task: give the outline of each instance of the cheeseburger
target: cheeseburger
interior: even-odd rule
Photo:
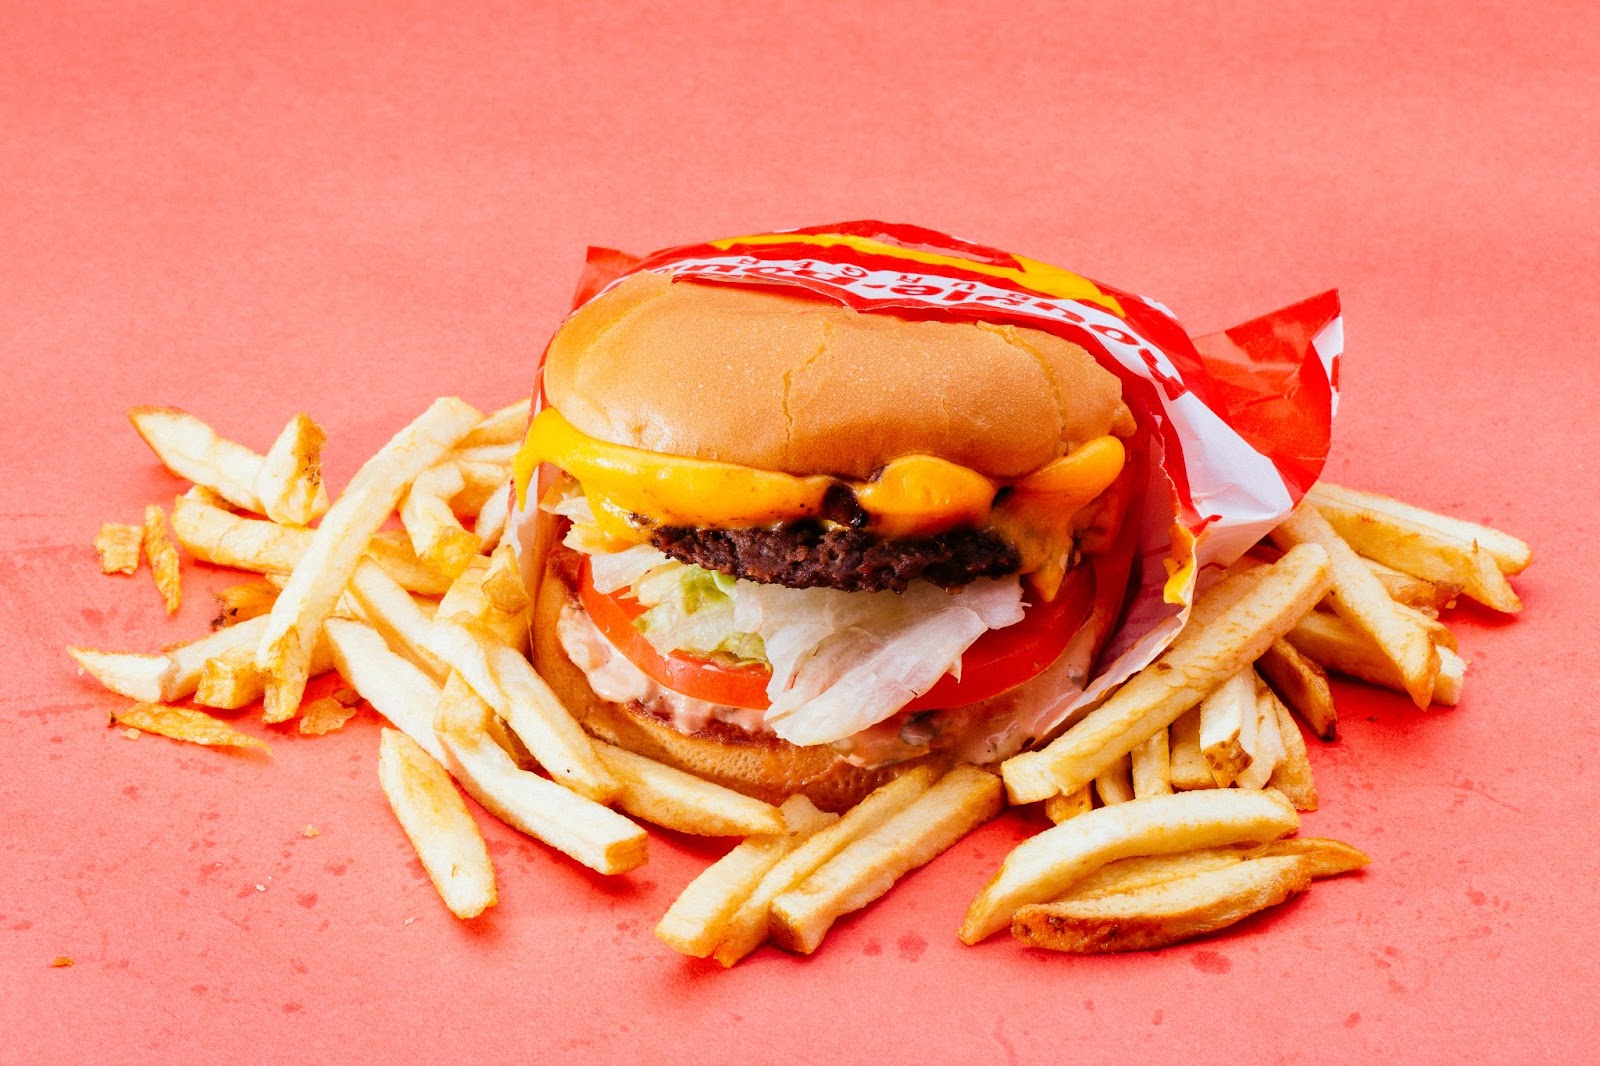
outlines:
[[[991,763],[1010,756],[1056,722],[1065,694],[1079,693],[1124,603],[1129,573],[1142,458],[1119,380],[1080,346],[1049,333],[1003,323],[918,320],[856,310],[796,289],[709,283],[644,269],[580,306],[547,346],[541,403],[517,462],[520,550],[535,603],[533,665],[594,735],[771,802],[800,791],[831,810],[845,807],[902,769],[925,761]]]

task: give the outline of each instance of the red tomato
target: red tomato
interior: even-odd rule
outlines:
[[[904,711],[919,711],[968,705],[1002,693],[1037,675],[1057,658],[1088,613],[1094,588],[1087,567],[1080,567],[1070,575],[1053,602],[1032,604],[1019,624],[984,633],[963,655],[960,681],[947,674],[928,692],[905,706]],[[632,624],[645,609],[629,596],[601,593],[593,587],[586,558],[581,568],[580,599],[599,631],[628,659],[659,684],[685,696],[733,707],[764,709],[770,706],[766,691],[771,669],[758,665],[731,667],[676,651],[663,657]]]

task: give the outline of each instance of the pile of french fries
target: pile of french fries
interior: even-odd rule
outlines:
[[[1337,734],[1328,670],[1396,689],[1422,707],[1458,700],[1466,665],[1439,614],[1463,595],[1501,612],[1521,609],[1507,580],[1532,560],[1528,546],[1502,532],[1323,483],[1264,541],[1198,598],[1184,629],[1168,650],[1042,747],[1010,758],[997,769],[920,766],[896,777],[840,816],[820,811],[802,795],[775,807],[588,736],[527,660],[530,603],[507,537],[510,465],[525,426],[525,402],[487,414],[446,397],[404,428],[331,501],[320,471],[326,435],[307,415],[295,415],[265,455],[222,437],[200,419],[173,408],[135,407],[129,419],[165,467],[192,484],[166,513],[152,505],[142,525],[107,525],[95,541],[105,573],[134,573],[144,556],[171,611],[181,598],[177,544],[194,559],[261,575],[221,591],[213,633],[157,654],[68,649],[84,671],[133,704],[111,715],[124,728],[212,746],[266,750],[266,742],[201,709],[237,710],[261,702],[264,721],[319,735],[342,727],[366,702],[389,722],[380,738],[379,784],[447,908],[472,919],[498,900],[493,864],[462,790],[498,819],[603,875],[626,873],[647,861],[648,837],[636,819],[685,833],[745,838],[685,887],[655,931],[674,950],[731,966],[766,942],[810,954],[840,917],[864,907],[1006,807],[1038,803],[1054,826],[1020,844],[969,906],[959,937],[973,944],[1006,927],[1023,943],[1062,951],[1098,952],[1160,947],[1225,927],[1368,859],[1340,841],[1290,837],[1318,799],[1300,722],[1325,741]],[[308,681],[333,669],[347,686],[307,701]]]

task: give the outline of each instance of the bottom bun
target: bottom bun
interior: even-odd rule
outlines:
[[[619,704],[601,699],[590,687],[583,672],[568,658],[559,641],[557,623],[562,607],[577,600],[558,570],[557,552],[552,552],[537,591],[531,648],[534,668],[589,732],[616,745],[775,805],[800,792],[823,810],[844,811],[879,786],[911,768],[940,760],[934,755],[869,770],[847,762],[826,746],[797,746],[769,734],[754,734],[723,722],[713,722],[700,731],[688,735],[638,703]]]

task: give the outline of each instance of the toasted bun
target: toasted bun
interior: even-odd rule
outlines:
[[[1132,427],[1118,380],[1079,346],[1047,333],[1008,326],[906,320],[883,314],[862,314],[828,300],[730,284],[675,282],[661,273],[637,273],[575,312],[549,344],[543,378],[548,399],[580,431],[610,443],[800,475],[827,474],[862,480],[891,459],[911,454],[936,455],[999,479],[1023,476],[1088,439]]]
[[[884,782],[927,760],[916,760],[868,771],[842,760],[827,746],[799,747],[769,735],[753,734],[717,721],[695,734],[686,734],[635,704],[617,704],[602,699],[593,692],[581,670],[566,656],[557,636],[557,622],[562,607],[573,600],[571,591],[552,566],[545,569],[537,595],[531,652],[533,665],[554,692],[590,732],[611,743],[776,805],[795,793],[805,793],[820,809],[844,811]]]

